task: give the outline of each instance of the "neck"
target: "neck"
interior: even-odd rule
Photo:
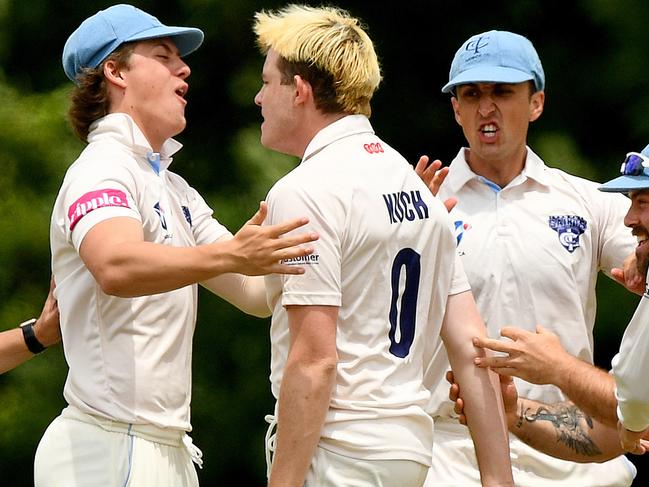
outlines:
[[[502,188],[506,187],[511,181],[521,173],[525,165],[527,154],[527,150],[525,146],[514,154],[505,157],[482,157],[477,153],[468,149],[465,150],[465,158],[469,166],[473,172],[495,183]]]
[[[303,132],[304,136],[295,154],[302,159],[308,145],[315,136],[322,130],[333,123],[348,115],[343,113],[322,113],[318,112],[316,116],[312,117],[309,121],[303,125],[305,130]]]

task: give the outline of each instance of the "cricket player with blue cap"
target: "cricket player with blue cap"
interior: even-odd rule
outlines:
[[[649,430],[649,382],[646,375],[649,365],[649,283],[646,289],[622,339],[619,352],[612,360],[612,371],[616,384],[618,430],[622,447],[628,452],[636,452],[643,448],[641,440]],[[635,252],[638,269],[646,275],[649,264],[649,144],[640,152],[631,152],[627,154],[621,166],[622,175],[600,186],[600,191],[627,193],[631,200],[631,204],[624,221],[626,226],[630,228],[638,243]]]
[[[282,236],[308,222],[304,217],[273,226],[261,226],[266,214],[266,205],[234,236],[216,220],[206,202],[183,178],[168,169],[181,145],[172,138],[184,130],[190,69],[183,57],[199,47],[204,34],[196,28],[166,26],[154,17],[130,5],[116,5],[99,12],[85,20],[66,42],[62,60],[66,75],[75,82],[69,115],[73,129],[88,145],[66,173],[53,210],[50,232],[52,260],[65,354],[69,370],[63,393],[68,405],[48,427],[36,452],[34,474],[36,487],[103,487],[107,486],[168,487],[198,486],[194,462],[202,466],[201,453],[186,434],[192,429],[190,419],[192,343],[199,283],[249,314],[269,316],[262,275],[273,272],[300,274],[303,268],[281,264],[285,260],[305,258],[313,249],[298,246],[318,238],[313,232],[288,237]]]
[[[441,199],[455,198],[458,202],[450,213],[456,229],[457,246],[480,312],[492,339],[499,338],[502,327],[517,327],[510,337],[520,353],[509,356],[511,365],[520,356],[532,355],[518,336],[544,337],[547,332],[556,334],[569,354],[593,364],[592,334],[595,318],[595,286],[599,269],[608,275],[632,279],[632,271],[626,273],[625,260],[632,252],[634,240],[622,223],[629,201],[622,196],[599,193],[597,184],[548,166],[527,144],[528,126],[542,115],[545,98],[545,74],[534,45],[525,37],[512,32],[493,30],[470,36],[456,51],[443,92],[450,93],[455,120],[461,127],[469,146],[459,150],[439,191]],[[623,455],[601,465],[579,464],[551,458],[510,435],[512,469],[516,486],[563,485],[630,486],[636,470]],[[426,486],[475,486],[481,483],[468,429],[457,422],[446,386],[436,379],[430,383],[439,383],[429,409],[435,420],[435,441],[433,461]],[[552,371],[531,367],[542,378],[519,374],[514,381],[521,397],[550,404],[566,399],[582,376],[565,383],[554,382]],[[476,359],[483,366],[492,366],[494,371],[517,376],[516,368],[498,368],[501,355]],[[449,367],[441,348],[431,371],[442,378]],[[582,448],[581,439],[570,435],[557,436],[574,448]],[[523,416],[521,421],[534,420],[542,413],[536,409]]]

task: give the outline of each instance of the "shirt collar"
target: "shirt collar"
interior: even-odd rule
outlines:
[[[137,155],[145,157],[151,166],[157,173],[168,168],[172,161],[172,156],[182,148],[182,144],[171,138],[167,139],[164,143],[158,157],[156,157],[157,153],[152,150],[151,146],[139,127],[131,117],[125,113],[111,113],[95,121],[90,127],[90,132],[88,136],[88,143],[99,141],[105,139],[111,139],[121,143],[127,146]]]
[[[319,131],[307,145],[302,161],[302,163],[327,146],[340,139],[350,136],[362,133],[367,133],[374,134],[374,131],[368,119],[365,115],[348,115],[328,125]]]
[[[468,148],[462,147],[449,166],[453,169],[448,173],[447,182],[453,193],[457,193],[463,186],[473,179],[484,179],[472,171],[467,162],[465,156]],[[527,179],[531,179],[544,186],[548,186],[550,183],[547,171],[547,167],[539,156],[534,153],[530,147],[526,147],[527,151],[526,159],[524,167],[521,172],[512,182],[516,181],[519,183]]]

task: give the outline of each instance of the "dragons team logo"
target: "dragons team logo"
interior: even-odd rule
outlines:
[[[564,215],[562,216],[550,216],[548,222],[549,226],[558,233],[559,240],[563,247],[571,253],[578,247],[580,246],[579,237],[583,234],[587,227],[587,223],[585,219],[579,216],[573,215]]]

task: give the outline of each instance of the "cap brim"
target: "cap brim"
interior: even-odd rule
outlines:
[[[519,83],[534,79],[533,75],[528,73],[511,68],[501,67],[478,67],[464,71],[449,81],[441,90],[444,93],[448,93],[457,85],[473,83]]]
[[[124,40],[124,42],[130,42],[165,37],[169,37],[173,40],[177,47],[181,57],[185,56],[196,50],[203,43],[204,35],[200,29],[185,27],[175,27],[161,26],[145,30]]]
[[[625,193],[636,190],[649,189],[649,177],[641,175],[637,176],[630,176],[624,175],[602,184],[598,189],[604,192],[621,192]]]

